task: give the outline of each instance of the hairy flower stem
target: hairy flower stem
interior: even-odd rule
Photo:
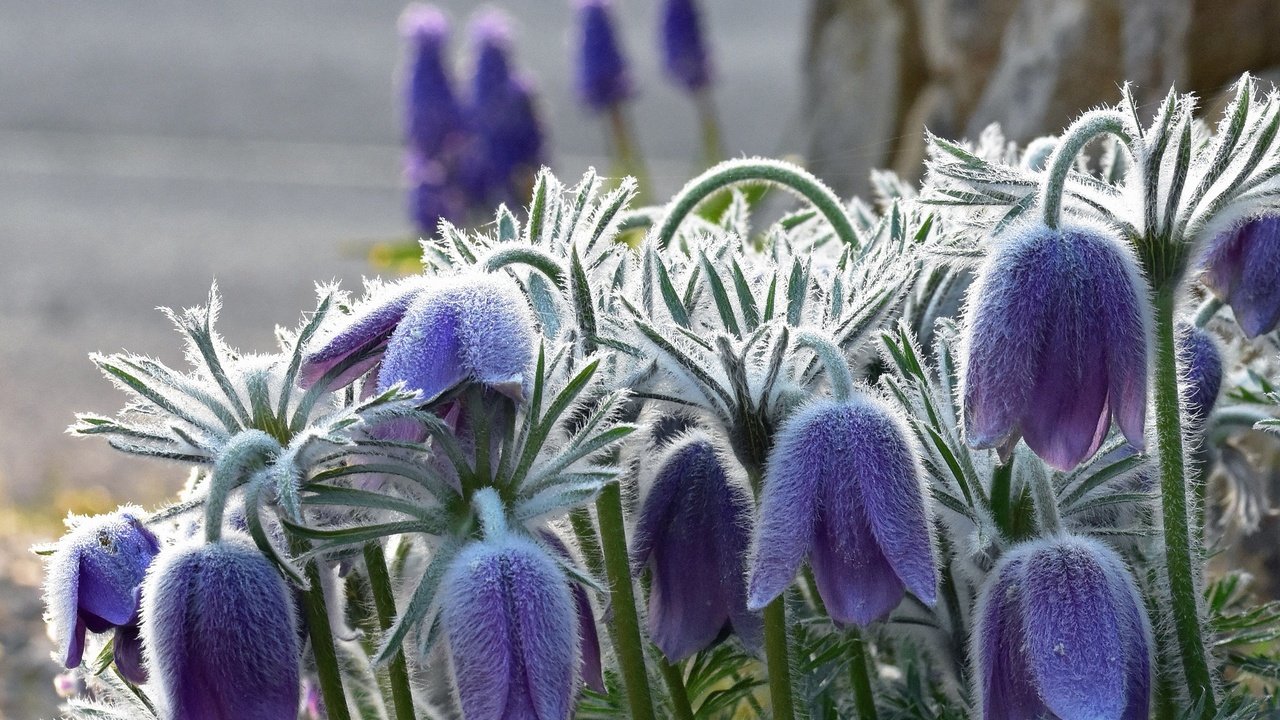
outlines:
[[[666,684],[674,712],[674,717],[678,720],[694,720],[694,715],[684,682],[683,673],[679,664],[670,663],[664,658],[659,658],[658,663]]]
[[[853,691],[856,709],[860,720],[877,720],[877,713],[870,678],[865,639],[857,627],[850,627],[847,633],[850,640],[849,663],[849,676]]]
[[[615,630],[613,637],[630,709],[633,720],[654,720],[653,707],[645,663],[644,648],[641,637],[631,577],[619,484],[610,482],[602,491],[596,503],[604,562],[609,583]]]
[[[397,615],[393,588],[383,549],[379,540],[367,543],[364,549],[364,557],[380,628],[384,634],[389,631]],[[415,720],[414,705],[410,684],[406,660],[402,644],[391,660],[389,667],[389,678],[396,720]]]
[[[1127,146],[1132,143],[1128,119],[1116,110],[1095,110],[1084,114],[1067,129],[1048,161],[1047,181],[1044,183],[1040,199],[1044,222],[1049,228],[1058,228],[1066,180],[1075,165],[1076,157],[1089,142],[1104,134],[1112,134]]]
[[[855,230],[839,197],[816,177],[799,167],[785,162],[758,158],[726,161],[713,167],[687,184],[668,204],[656,236],[659,247],[665,248],[670,244],[683,220],[694,211],[701,202],[718,191],[731,185],[743,182],[768,182],[783,186],[812,203],[832,226],[838,238],[847,245],[857,248],[860,244]]]
[[[784,594],[777,598],[766,607],[763,614],[765,652],[769,683],[772,713],[775,720],[794,720],[795,715],[790,666],[788,632]]]
[[[329,620],[319,566],[314,559],[307,563],[305,572],[309,587],[301,595],[302,603],[322,694],[328,716],[332,720],[351,720],[342,681],[341,672]],[[294,538],[292,549],[295,555],[301,555],[308,551],[307,542]]]
[[[1050,473],[1045,468],[1039,467],[1033,473],[1032,488],[1034,501],[1038,516],[1041,532],[1045,537],[1060,534],[1062,527],[1056,494]]]
[[[1157,291],[1155,298],[1155,415],[1161,483],[1162,511],[1166,567],[1171,601],[1171,612],[1189,695],[1193,703],[1202,700],[1202,718],[1212,718],[1216,713],[1216,701],[1199,608],[1195,560],[1199,554],[1193,551],[1187,499],[1188,493],[1185,471],[1174,320],[1176,287],[1167,287]]]

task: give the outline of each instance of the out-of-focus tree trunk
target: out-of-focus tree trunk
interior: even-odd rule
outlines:
[[[918,175],[924,155],[923,128],[948,136],[974,137],[989,123],[999,121],[1009,139],[1024,143],[1038,136],[1056,133],[1080,113],[1096,105],[1116,102],[1119,84],[1132,81],[1137,100],[1150,110],[1173,85],[1213,100],[1240,72],[1280,67],[1280,44],[1273,39],[1280,22],[1280,4],[1270,0],[812,0],[805,68],[809,166],[844,194],[863,192],[870,168],[889,167],[909,176]]]

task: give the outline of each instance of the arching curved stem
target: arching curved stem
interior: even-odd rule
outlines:
[[[1048,162],[1048,177],[1041,191],[1041,202],[1044,221],[1051,228],[1057,228],[1060,221],[1062,200],[1066,179],[1075,162],[1076,157],[1088,143],[1103,134],[1112,134],[1127,146],[1132,147],[1132,138],[1128,118],[1116,110],[1096,110],[1085,114],[1069,127],[1057,144]]]
[[[211,543],[220,541],[225,507],[231,491],[243,484],[252,473],[263,467],[281,451],[280,444],[268,434],[259,430],[246,430],[232,437],[217,459],[210,477],[208,494],[205,501],[205,540]]]
[[[844,354],[833,341],[812,332],[802,331],[796,333],[796,341],[798,345],[805,346],[813,350],[823,365],[832,389],[832,393],[836,400],[845,401],[851,396],[853,387],[853,378]]]
[[[814,175],[793,164],[775,160],[761,159],[740,159],[723,162],[713,167],[687,184],[668,204],[662,222],[657,231],[658,247],[665,248],[671,242],[684,219],[705,199],[717,191],[735,183],[755,181],[770,182],[786,188],[810,202],[824,215],[842,242],[856,249],[860,244],[856,232],[842,203],[836,194]]]

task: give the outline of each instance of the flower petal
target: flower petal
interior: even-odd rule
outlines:
[[[1001,560],[983,587],[976,606],[976,625],[972,638],[972,654],[977,666],[975,681],[981,716],[985,720],[1024,720],[1048,715],[1048,709],[1041,700],[1027,670],[1028,663],[1024,643],[1026,625],[1022,607],[1024,590],[1022,581],[1027,553],[1015,549]]]
[[[539,720],[564,720],[572,710],[574,679],[578,664],[578,635],[575,626],[577,616],[567,582],[554,561],[530,542],[512,540],[512,550],[505,554],[508,600],[518,666],[513,671],[523,675],[529,692],[530,704]]]
[[[1045,704],[1058,716],[1064,718],[1120,718],[1126,705],[1125,683],[1126,667],[1124,643],[1121,639],[1121,624],[1107,573],[1095,558],[1097,544],[1075,538],[1062,538],[1044,542],[1027,559],[1022,607],[1026,623],[1026,645],[1030,668]]]
[[[810,560],[817,586],[828,615],[835,621],[865,626],[888,615],[903,600],[905,588],[875,540],[860,500],[856,499],[856,487],[844,492],[824,495],[825,504],[821,506],[813,551]]]
[[[504,720],[515,659],[509,624],[501,557],[485,544],[477,543],[464,549],[454,561],[443,582],[444,593],[441,620],[448,645],[455,686],[463,712],[471,720]]]
[[[1239,282],[1230,295],[1229,301],[1241,327],[1249,337],[1253,338],[1273,330],[1280,321],[1280,216],[1267,216],[1248,223],[1241,231],[1241,265]]]

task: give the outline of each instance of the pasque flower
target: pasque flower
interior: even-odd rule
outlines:
[[[294,720],[298,714],[300,687],[300,650],[293,596],[281,575],[246,535],[226,532],[219,541],[172,546],[160,554],[143,587],[142,638],[165,720]]]
[[[524,383],[532,358],[534,343],[533,319],[527,301],[511,279],[499,274],[470,273],[450,277],[416,278],[383,288],[374,294],[329,339],[305,357],[299,376],[300,385],[310,387],[332,372],[331,387],[349,382],[380,363],[377,385],[380,391],[402,381],[409,390],[419,390],[427,401],[464,381],[475,381],[517,399],[523,396]]]
[[[676,662],[712,645],[732,631],[738,633],[749,647],[758,644],[761,627],[760,617],[746,609],[745,567],[751,536],[753,505],[750,490],[741,474],[730,470],[728,458],[703,431],[691,431],[673,439],[654,463],[655,471],[646,484],[633,537],[632,562],[637,573],[648,567],[652,577],[648,615],[649,635],[670,661]]]
[[[979,597],[972,655],[976,661],[975,688],[984,720],[1035,720],[1042,717],[1066,720],[1145,720],[1148,716],[1152,655],[1151,628],[1138,590],[1122,559],[1113,550],[1095,540],[1072,536],[1060,536],[1025,543],[1008,552],[994,569]]]
[[[1029,447],[1054,468],[1068,470],[1095,452],[1109,429],[1112,416],[1131,445],[1140,450],[1145,447],[1146,386],[1150,323],[1145,287],[1135,259],[1123,241],[1106,228],[1073,220],[1054,230],[1037,221],[1023,222],[995,240],[995,245],[971,290],[966,325],[967,350],[962,392],[967,440],[975,448],[1009,447],[1023,436]]]
[[[664,69],[670,77],[690,92],[697,92],[709,85],[711,80],[711,69],[699,9],[695,0],[666,0],[663,6],[661,30]]]
[[[59,543],[48,564],[45,587],[45,599],[49,621],[54,631],[58,660],[68,668],[78,667],[82,661],[87,631],[99,633],[116,628],[113,651],[117,668],[128,678],[140,684],[148,678],[139,653],[138,627],[139,591],[149,566],[161,549],[159,539],[141,523],[142,512],[137,508],[125,507],[113,513],[80,520]]]
[[[838,622],[865,625],[885,616],[901,601],[907,589],[926,604],[934,603],[938,580],[921,468],[904,423],[881,401],[862,393],[845,400],[818,400],[796,411],[779,429],[767,464],[750,574],[748,609],[759,610],[784,591],[807,556],[829,616]]]
[[[1179,323],[1177,340],[1179,365],[1185,384],[1184,396],[1188,415],[1193,422],[1203,422],[1211,413],[1216,404],[1223,380],[1223,366],[1221,353],[1216,342],[1206,330],[1187,323]]]
[[[611,15],[611,3],[607,0],[578,0],[579,14],[579,25],[578,92],[584,104],[591,110],[603,111],[629,98],[633,93],[633,85],[629,70],[621,51]]]
[[[601,652],[595,614],[586,587],[580,584],[571,583],[571,591],[577,615],[580,655],[579,673],[583,684],[599,693],[606,693],[606,687],[604,682]],[[553,531],[545,530],[539,533],[541,540],[564,559],[570,562],[577,562],[566,545]]]
[[[1251,338],[1272,331],[1280,321],[1280,215],[1273,214],[1250,219],[1214,239],[1204,259],[1203,283],[1216,295],[1230,305],[1239,326]]]
[[[458,697],[465,720],[566,720],[572,710],[578,657],[577,614],[566,578],[546,552],[529,539],[506,533],[467,545],[453,562],[442,581],[441,620]]]

